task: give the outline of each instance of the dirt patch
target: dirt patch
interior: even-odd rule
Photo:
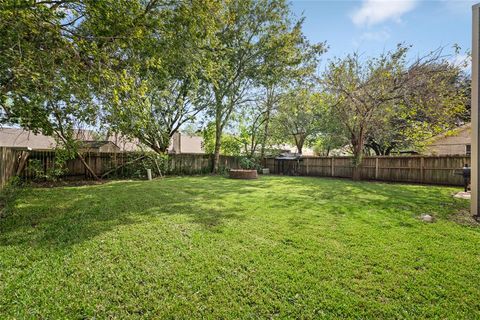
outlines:
[[[83,186],[90,185],[100,185],[111,181],[113,180],[103,180],[99,181],[89,180],[67,180],[63,181],[58,181],[52,182],[54,181],[35,182],[31,182],[27,185],[34,188],[46,188],[67,187]]]
[[[480,221],[474,218],[471,213],[470,210],[466,209],[461,209],[456,213],[450,216],[449,219],[459,224],[463,225],[476,227],[480,227]]]

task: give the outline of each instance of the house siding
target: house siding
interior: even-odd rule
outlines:
[[[438,138],[433,142],[426,148],[427,154],[436,155],[466,155],[466,146],[471,144],[471,128],[469,127],[459,131],[453,135]]]

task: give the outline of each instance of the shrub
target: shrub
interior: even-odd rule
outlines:
[[[0,190],[0,218],[4,217],[7,215],[20,191],[21,181],[18,177],[14,177],[10,179],[2,190]]]
[[[67,161],[75,158],[76,154],[71,151],[67,149],[60,148],[56,148],[55,151],[53,166],[49,167],[45,169],[41,160],[37,159],[30,159],[28,163],[28,169],[32,172],[34,181],[57,181],[68,172]]]
[[[243,157],[239,159],[239,164],[242,169],[249,170],[257,170],[257,171],[261,169],[261,167],[260,163],[258,159],[254,157]]]

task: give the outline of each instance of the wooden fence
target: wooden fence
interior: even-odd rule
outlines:
[[[463,185],[463,178],[459,173],[465,163],[470,163],[470,157],[461,155],[451,155],[447,156],[396,156],[374,157],[365,157],[359,169],[362,180],[378,180],[382,181],[416,183],[448,185]],[[264,167],[269,168],[272,173],[279,174],[310,176],[351,178],[353,173],[352,157],[303,157],[298,160],[276,160],[273,158],[264,159]]]
[[[8,180],[14,176],[15,176],[17,163],[16,158],[17,155],[16,150],[4,147],[0,147],[0,191],[4,187]]]
[[[365,157],[359,170],[361,179],[368,180],[449,185],[463,185],[462,176],[458,174],[465,163],[470,163],[470,158],[466,156],[397,156],[393,157]],[[45,151],[20,149],[0,147],[0,189],[12,177],[17,175],[24,180],[30,180],[41,175],[48,175],[55,167],[55,151]],[[352,178],[353,169],[351,157],[304,157],[298,160],[292,160],[282,161],[269,158],[264,159],[263,165],[275,174],[284,174],[308,176]],[[144,167],[151,167],[155,173],[157,165],[149,163],[139,167],[138,163],[143,155],[139,153],[125,152],[126,153],[88,153],[83,156],[96,175],[106,178],[119,177],[140,177],[145,175]],[[162,164],[162,172],[166,174],[195,174],[211,172],[212,160],[211,155],[195,154],[177,154],[169,156],[167,162]],[[67,178],[89,179],[91,177],[80,159],[73,159],[66,162],[66,170],[62,177]],[[220,163],[220,168],[240,168],[239,157],[221,156]]]
[[[130,152],[121,152],[113,153],[100,152],[83,154],[85,161],[96,175],[103,178],[122,177],[144,177],[146,173],[145,167],[149,167],[156,175],[159,169],[164,174],[197,174],[210,172],[212,167],[212,156],[202,154],[172,154],[165,161],[152,162],[144,153]],[[0,190],[10,178],[17,175],[23,180],[32,180],[55,175],[67,179],[88,179],[93,178],[79,158],[66,161],[62,174],[54,171],[59,168],[55,161],[55,152],[50,150],[28,150],[20,148],[7,148],[1,147],[0,152]],[[219,165],[220,169],[240,168],[239,157],[221,156]]]

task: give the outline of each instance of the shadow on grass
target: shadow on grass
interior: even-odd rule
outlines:
[[[230,220],[244,220],[244,208],[232,206],[224,199],[240,195],[248,195],[253,192],[248,184],[238,186],[229,180],[218,178],[198,178],[194,179],[176,178],[161,181],[143,182],[112,183],[103,185],[79,187],[47,189],[30,189],[25,197],[19,199],[12,215],[0,220],[0,246],[20,245],[25,244],[32,246],[67,247],[85,241],[123,225],[130,225],[144,222],[144,216],[164,218],[176,215],[188,217],[187,222],[198,225],[206,231],[221,232],[222,226]]]
[[[10,216],[0,220],[0,246],[21,245],[61,248],[80,243],[121,226],[143,223],[146,217],[172,219],[178,216],[183,221],[194,224],[208,232],[221,232],[224,225],[234,221],[243,221],[249,213],[246,208],[246,204],[268,207],[269,213],[276,214],[280,211],[294,212],[296,216],[291,219],[292,228],[300,228],[314,219],[321,219],[327,215],[338,217],[353,217],[366,223],[373,224],[378,222],[364,216],[365,210],[369,210],[370,214],[388,215],[389,219],[404,227],[412,227],[411,222],[405,220],[406,215],[411,216],[416,212],[423,213],[438,209],[439,205],[439,197],[445,197],[444,206],[452,208],[459,203],[447,196],[441,188],[364,182],[354,182],[346,180],[295,177],[264,177],[258,180],[232,180],[219,177],[186,177],[147,182],[114,182],[102,185],[46,189],[31,189],[17,200],[15,208]],[[313,208],[319,212],[315,215],[302,217],[303,212]]]
[[[285,208],[293,204],[296,210],[308,209],[308,205],[315,201],[323,210],[323,212],[334,216],[354,218],[368,224],[374,224],[379,223],[371,216],[384,216],[401,227],[414,227],[413,221],[405,218],[414,218],[426,213],[431,214],[439,218],[446,218],[451,219],[460,209],[468,207],[468,201],[452,198],[452,188],[440,186],[428,186],[365,181],[354,181],[343,179],[339,179],[308,177],[296,177],[288,180],[287,187],[295,190],[296,198],[283,202],[281,197],[277,197],[275,208]],[[312,201],[302,202],[298,195],[302,196]],[[362,210],[358,210],[361,206]]]

